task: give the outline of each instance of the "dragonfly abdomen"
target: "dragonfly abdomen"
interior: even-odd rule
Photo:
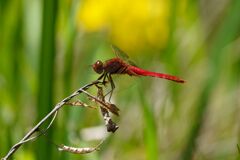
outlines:
[[[170,75],[161,73],[153,72],[149,71],[133,66],[129,66],[128,70],[129,69],[132,72],[138,75],[143,76],[149,76],[154,77],[161,78],[173,81],[180,83],[184,83],[185,81],[175,76]]]

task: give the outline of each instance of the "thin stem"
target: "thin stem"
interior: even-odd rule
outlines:
[[[32,135],[36,132],[37,132],[39,128],[46,120],[57,112],[63,105],[74,97],[82,93],[82,92],[87,93],[85,90],[86,90],[92,86],[101,83],[103,83],[97,80],[80,88],[73,93],[69,96],[64,99],[55,106],[52,111],[47,114],[42,120],[29,131],[23,138],[10,149],[6,156],[2,158],[2,160],[6,160],[17,151],[20,146],[28,141],[31,136]],[[53,121],[52,120],[50,124],[52,124]],[[49,124],[48,129],[50,126]]]

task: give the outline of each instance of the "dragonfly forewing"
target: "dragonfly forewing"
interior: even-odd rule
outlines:
[[[137,66],[134,62],[130,60],[128,55],[123,51],[116,46],[112,44],[111,46],[113,51],[118,58],[120,58],[129,64],[133,66],[136,66],[137,68]]]

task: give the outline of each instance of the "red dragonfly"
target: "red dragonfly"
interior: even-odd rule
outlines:
[[[166,79],[169,80],[179,83],[184,83],[185,81],[175,76],[161,73],[154,72],[142,69],[133,64],[132,63],[132,62],[128,60],[129,57],[121,50],[117,47],[113,45],[112,46],[113,51],[117,56],[118,57],[107,60],[103,63],[103,62],[99,60],[95,62],[92,66],[93,69],[96,73],[101,74],[103,74],[97,79],[100,80],[103,78],[103,82],[105,83],[105,81],[106,77],[111,84],[112,90],[110,91],[112,95],[112,92],[115,87],[111,75],[116,74],[126,74],[132,76],[148,76]]]

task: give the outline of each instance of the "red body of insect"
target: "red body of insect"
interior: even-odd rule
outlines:
[[[109,74],[127,74],[131,76],[149,76],[154,77],[161,78],[169,80],[180,83],[184,83],[185,81],[175,76],[170,75],[161,73],[153,72],[146,70],[140,68],[129,64],[120,58],[116,57],[118,58],[113,58],[106,61],[104,63],[98,60],[98,61],[93,64],[93,66],[92,66],[95,71],[100,74],[104,72],[104,73]]]
[[[93,70],[97,73],[102,75],[97,79],[99,80],[103,79],[103,84],[105,84],[105,79],[107,78],[111,85],[112,90],[106,94],[110,93],[109,100],[110,101],[115,86],[111,76],[113,74],[127,74],[131,76],[148,76],[166,79],[169,80],[179,83],[184,83],[185,81],[175,76],[170,75],[161,73],[154,72],[146,70],[140,68],[135,65],[130,65],[133,63],[130,61],[128,61],[128,57],[125,53],[115,46],[112,46],[113,50],[117,56],[118,57],[114,58],[108,60],[103,63],[103,62],[99,60],[95,62],[92,66]],[[119,110],[115,105],[107,106],[107,110],[117,115]]]

